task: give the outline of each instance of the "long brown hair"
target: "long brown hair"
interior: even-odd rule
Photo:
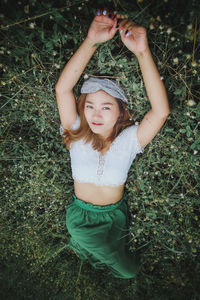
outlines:
[[[86,143],[90,143],[88,142],[92,141],[92,146],[94,150],[100,151],[104,149],[110,141],[112,143],[114,140],[125,128],[134,124],[134,122],[131,118],[130,111],[126,108],[126,104],[120,99],[115,98],[118,104],[120,112],[120,115],[118,119],[113,128],[113,130],[111,134],[106,140],[102,138],[99,134],[94,133],[90,128],[85,117],[84,110],[85,103],[87,94],[81,94],[78,99],[77,104],[77,110],[80,117],[80,126],[78,129],[74,130],[67,130],[65,129],[63,134],[62,137],[62,141],[65,145],[66,143],[66,147],[69,151],[71,143],[81,139],[84,138],[85,142]]]

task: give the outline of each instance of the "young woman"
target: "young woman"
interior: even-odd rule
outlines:
[[[142,152],[145,146],[150,143],[163,125],[170,111],[165,88],[151,54],[148,44],[146,30],[129,19],[120,19],[120,15],[114,16],[112,12],[99,10],[90,27],[87,36],[81,45],[65,66],[56,85],[56,96],[61,122],[61,133],[66,147],[70,150],[72,173],[74,181],[74,191],[72,200],[66,208],[66,224],[70,237],[68,245],[79,256],[82,261],[88,261],[96,270],[108,267],[111,274],[117,278],[134,278],[140,267],[139,259],[136,254],[130,252],[128,246],[128,214],[126,196],[124,189],[128,171],[137,153]],[[81,89],[81,94],[76,105],[73,89],[98,46],[97,43],[103,43],[113,38],[118,30],[123,43],[138,59],[149,100],[151,104],[151,109],[144,117],[138,126],[134,125],[126,106],[128,99],[123,89],[112,80],[93,77],[85,81]]]

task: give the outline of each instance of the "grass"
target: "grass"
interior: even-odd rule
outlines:
[[[160,300],[199,299],[200,269],[199,253],[200,248],[199,229],[200,210],[199,205],[199,159],[200,141],[199,137],[200,97],[200,58],[199,54],[200,29],[199,18],[200,6],[198,1],[163,1],[109,1],[109,5],[121,13],[125,14],[148,29],[149,44],[168,93],[171,109],[171,113],[166,123],[160,132],[146,148],[143,154],[138,156],[131,167],[126,185],[129,206],[131,242],[130,249],[139,250],[144,261],[142,269],[136,280],[125,280],[110,278],[107,271],[95,270],[88,264],[83,264],[66,246],[68,235],[65,225],[65,208],[69,201],[73,187],[69,155],[61,141],[59,130],[60,121],[55,96],[55,84],[66,62],[78,47],[84,38],[97,8],[104,6],[105,1],[28,1],[12,2],[8,0],[1,3],[0,53],[1,57],[0,69],[1,77],[1,166],[0,223],[1,299],[119,299]],[[140,121],[149,106],[137,60],[122,44],[118,34],[112,40],[99,47],[84,72],[75,89],[76,96],[84,79],[91,75],[107,75],[118,80],[124,87],[130,98],[129,107],[136,122]]]

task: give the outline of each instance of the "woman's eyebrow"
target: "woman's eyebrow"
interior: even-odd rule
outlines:
[[[107,102],[103,103],[100,105],[113,105],[113,103]],[[86,103],[94,104],[94,102],[87,100],[86,99]]]
[[[101,104],[103,105],[113,105],[113,103],[107,102],[105,103]]]

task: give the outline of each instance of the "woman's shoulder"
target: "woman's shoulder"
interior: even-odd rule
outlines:
[[[137,152],[141,152],[141,154],[144,150],[144,148],[140,146],[138,138],[137,131],[139,125],[138,124],[134,124],[127,127],[121,132],[120,137],[121,135],[120,141],[121,139],[121,143],[128,144],[132,149],[133,150]]]

